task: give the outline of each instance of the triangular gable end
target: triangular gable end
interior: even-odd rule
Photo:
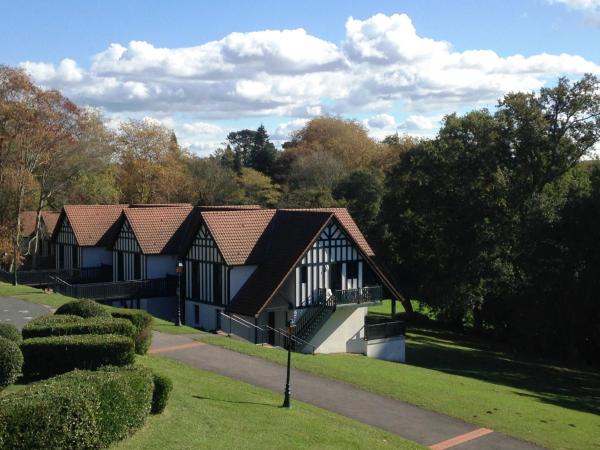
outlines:
[[[79,245],[77,238],[71,226],[67,215],[63,212],[60,219],[59,218],[59,223],[55,229],[55,236],[53,236],[54,241],[60,244],[75,245]]]
[[[138,241],[129,222],[126,218],[123,218],[123,222],[120,229],[114,244],[112,248],[115,250],[136,253],[143,253]]]
[[[195,237],[186,254],[184,259],[199,261],[212,262],[217,263],[226,264],[218,245],[207,226],[204,222],[201,222]]]

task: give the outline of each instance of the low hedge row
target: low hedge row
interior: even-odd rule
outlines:
[[[136,335],[136,330],[133,324],[129,320],[110,317],[100,317],[82,318],[77,316],[65,315],[52,315],[50,316],[44,316],[33,320],[24,326],[22,332],[23,338],[28,339],[36,337],[91,334],[112,334],[126,336],[134,339]],[[64,318],[70,318],[65,321]]]
[[[110,317],[109,312],[100,304],[92,300],[75,300],[62,305],[56,310],[55,314],[60,315],[74,315],[86,318],[93,317]]]
[[[70,317],[74,315],[86,318],[93,317],[102,317],[106,318],[110,317],[129,320],[135,328],[135,332],[133,338],[135,345],[136,353],[144,355],[151,346],[153,317],[147,312],[143,310],[126,309],[103,306],[91,300],[75,300],[62,305],[55,314],[62,317],[66,315]]]
[[[0,323],[0,336],[18,343],[20,343],[22,339],[19,331],[14,325],[6,323]]]
[[[28,339],[23,342],[21,349],[24,357],[23,374],[27,379],[36,379],[45,378],[77,369],[94,369],[107,365],[124,366],[134,362],[135,357],[133,341],[127,336],[109,335],[76,335],[41,337]]]
[[[0,448],[17,450],[58,449],[96,449],[109,447],[113,443],[124,438],[136,429],[142,426],[151,408],[153,391],[152,374],[146,368],[132,367],[118,370],[76,371],[56,377],[46,381],[35,383],[16,393],[0,397]]]
[[[153,317],[147,312],[143,310],[118,308],[108,308],[109,311],[112,317],[116,318],[127,319],[134,325],[136,332],[134,339],[136,353],[141,355],[146,354],[151,345],[152,335],[152,329]]]
[[[21,373],[23,362],[23,355],[17,343],[4,337],[0,337],[0,389],[7,386],[15,381]]]
[[[151,413],[154,414],[159,414],[163,412],[167,404],[170,397],[173,386],[171,379],[166,376],[160,374],[154,373],[153,375],[154,389],[153,393]]]

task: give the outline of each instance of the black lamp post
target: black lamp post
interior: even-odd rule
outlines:
[[[282,406],[284,408],[291,409],[290,397],[291,395],[290,382],[291,354],[292,340],[292,336],[295,329],[295,325],[293,320],[288,320],[288,346],[287,369],[286,384],[284,394],[284,400]]]
[[[176,267],[176,272],[178,276],[177,299],[177,306],[175,324],[177,326],[182,326],[181,319],[181,280],[184,264],[179,260]]]

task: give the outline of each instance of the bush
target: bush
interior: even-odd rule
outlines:
[[[98,317],[93,317],[85,319],[77,316],[62,316],[45,316],[34,320],[25,325],[22,332],[24,339],[39,337],[69,335],[94,334],[98,335],[103,334],[112,334],[126,336],[134,339],[136,335],[136,330],[133,324],[129,321],[125,319]],[[63,322],[54,320],[63,317],[73,317],[77,320]]]
[[[22,339],[19,331],[14,325],[6,323],[0,323],[0,336],[15,342],[20,343]]]
[[[147,312],[143,310],[122,309],[110,308],[109,311],[112,317],[126,319],[132,322],[136,329],[136,334],[134,338],[136,353],[142,355],[146,353],[150,347],[152,338],[152,327],[153,317]]]
[[[106,308],[92,300],[76,300],[64,304],[58,308],[55,314],[60,315],[74,315],[86,318],[93,317],[110,317],[110,315]]]
[[[168,402],[171,392],[173,388],[173,384],[170,378],[166,376],[160,374],[154,373],[153,376],[154,386],[152,402],[151,414],[159,414],[163,412]]]
[[[45,378],[77,369],[94,369],[106,365],[122,366],[133,363],[135,357],[133,341],[129,337],[113,335],[71,335],[63,336],[39,337],[25,340],[21,347],[24,358],[23,372],[24,376],[30,379]]]
[[[0,448],[17,450],[58,449],[92,449],[105,448],[128,435],[134,430],[142,426],[151,408],[152,396],[152,376],[148,370],[141,368],[126,368],[121,370],[99,371],[95,372],[77,371],[62,375],[43,382],[34,383],[23,390],[0,398]]]
[[[0,389],[7,386],[15,381],[21,373],[23,362],[23,356],[17,343],[4,337],[0,337]]]

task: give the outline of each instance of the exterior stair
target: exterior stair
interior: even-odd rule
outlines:
[[[297,320],[296,327],[295,336],[301,340],[309,343],[310,341],[325,322],[326,322],[336,309],[336,300],[335,295],[330,295],[330,296],[307,309],[301,317]]]

